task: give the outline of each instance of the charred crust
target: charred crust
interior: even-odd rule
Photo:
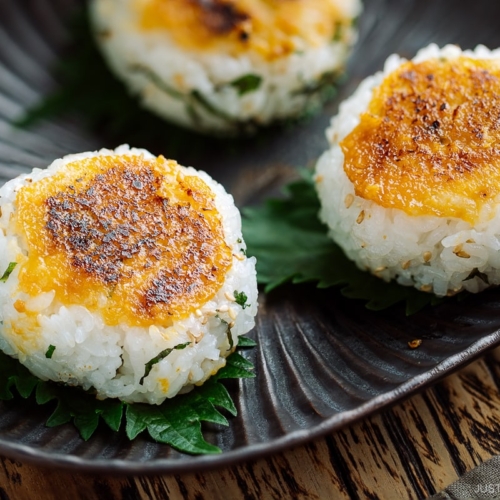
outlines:
[[[345,157],[344,170],[355,187],[356,195],[376,202],[386,208],[399,208],[412,215],[432,215],[458,217],[472,223],[479,217],[484,203],[483,191],[490,197],[498,194],[498,166],[500,131],[500,70],[494,62],[465,57],[449,60],[431,59],[417,63],[412,61],[405,63],[397,70],[386,76],[380,86],[375,88],[368,109],[361,117],[360,123],[339,143]]]
[[[231,2],[223,0],[190,0],[199,6],[201,14],[201,23],[211,32],[216,35],[222,35],[230,33],[238,28],[241,23],[249,20],[249,15],[241,11]],[[242,41],[248,39],[248,33],[241,31],[239,36]]]
[[[144,286],[139,296],[140,309],[148,315],[152,307],[159,305],[169,306],[182,300],[188,300],[216,278],[216,262],[229,262],[221,248],[226,249],[222,231],[214,231],[206,217],[191,205],[200,198],[205,206],[212,204],[212,199],[180,183],[176,188],[182,190],[188,200],[173,202],[158,194],[164,178],[148,167],[137,168],[133,165],[109,168],[105,173],[95,176],[79,193],[70,187],[45,200],[46,218],[45,228],[50,238],[51,244],[62,252],[74,270],[108,286],[114,286],[138,273],[146,272]],[[157,269],[152,275],[148,270],[153,267]]]
[[[377,170],[383,170],[394,161],[399,162],[409,155],[419,155],[431,164],[434,175],[453,178],[457,174],[472,170],[479,165],[472,152],[460,151],[451,153],[448,157],[445,165],[440,152],[436,153],[431,152],[433,142],[446,146],[451,142],[446,134],[458,130],[467,132],[470,138],[480,145],[485,135],[483,129],[500,130],[500,102],[498,91],[500,87],[499,78],[485,69],[467,68],[464,75],[452,67],[446,87],[441,87],[443,81],[438,81],[434,74],[422,72],[417,64],[411,69],[402,70],[398,76],[402,88],[388,96],[381,110],[380,123],[370,137],[370,148]],[[447,103],[447,92],[464,95],[464,103],[450,109]],[[393,139],[404,137],[404,133],[414,147],[400,147],[401,142]]]

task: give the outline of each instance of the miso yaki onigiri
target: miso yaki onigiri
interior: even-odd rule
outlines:
[[[364,80],[354,94],[342,104],[327,133],[331,146],[317,163],[316,184],[322,206],[320,216],[329,227],[330,235],[357,265],[386,280],[391,280],[442,296],[454,294],[462,290],[477,292],[500,282],[500,51],[479,46],[472,52],[451,45],[441,48],[431,44],[410,61],[393,54],[387,61],[384,70]]]
[[[241,232],[241,220],[232,198],[223,188],[206,174],[143,150],[122,146],[117,149],[71,155],[55,161],[45,170],[36,169],[9,182],[0,189],[0,267],[4,273],[0,281],[0,348],[7,354],[15,357],[38,377],[94,390],[100,398],[119,398],[128,402],[158,403],[205,381],[225,365],[225,358],[237,347],[238,337],[253,328],[257,305],[257,291],[254,259],[246,257]]]
[[[220,134],[236,134],[251,131],[258,125],[301,115],[320,105],[343,67],[350,48],[355,39],[354,21],[361,9],[360,0],[92,0],[91,14],[97,41],[113,71],[142,102],[145,107],[168,120],[199,131]]]

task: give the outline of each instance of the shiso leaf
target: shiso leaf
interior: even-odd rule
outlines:
[[[28,375],[23,374],[23,376],[17,376],[14,381],[16,389],[23,398],[28,398],[36,387],[38,383],[38,378],[28,373]]]
[[[153,439],[172,446],[182,452],[195,454],[220,453],[219,448],[205,441],[202,431],[202,422],[211,422],[218,425],[228,425],[227,419],[216,407],[226,410],[231,415],[237,415],[236,408],[227,390],[220,380],[230,378],[246,378],[253,377],[253,364],[235,352],[227,358],[226,366],[201,386],[197,387],[187,394],[177,396],[160,405],[128,404],[113,399],[97,400],[94,395],[79,388],[43,381],[34,376],[18,361],[0,352],[0,400],[14,399],[13,386],[24,399],[34,395],[36,403],[40,405],[55,402],[56,406],[46,422],[46,426],[53,427],[72,422],[84,440],[88,440],[98,428],[101,418],[112,431],[118,431],[125,419],[125,433],[131,440],[146,430]],[[240,337],[239,341],[242,347],[252,347],[256,342],[245,337]]]
[[[145,405],[130,405],[127,409],[127,421],[133,416],[136,425],[135,432],[146,427],[149,434],[155,441],[168,444],[177,449],[186,452],[194,454],[199,454],[220,453],[220,449],[204,440],[201,431],[201,423],[198,415],[193,409],[188,406],[181,411],[174,405],[169,408],[169,401],[158,407],[150,408]],[[127,434],[131,437],[128,426],[127,427]]]
[[[56,348],[57,347],[51,344],[48,348],[45,354],[45,357],[49,359],[52,358],[54,352]]]
[[[247,304],[247,299],[248,299],[247,295],[243,292],[239,292],[235,290],[234,295],[236,303],[242,307],[242,309],[246,309],[245,308],[250,306],[250,304]]]
[[[146,430],[149,424],[157,413],[156,408],[150,409],[146,405],[136,404],[126,406],[126,431],[127,437],[131,440],[135,439],[139,434]]]
[[[231,415],[236,416],[237,414],[237,410],[225,386],[219,383],[215,383],[210,380],[199,389],[204,398],[208,399],[214,406],[220,407],[228,411]]]
[[[101,416],[111,429],[117,431],[120,426],[124,405],[121,401],[115,400],[98,400],[92,395],[76,387],[69,387],[47,382],[39,381],[36,391],[36,400],[38,404],[44,404],[53,400],[57,401],[56,408],[47,421],[46,426],[53,427],[67,423],[73,420],[74,425],[79,431],[81,436],[84,440],[88,440],[96,430]]]
[[[427,305],[442,301],[431,294],[421,292],[412,287],[401,286],[394,282],[388,283],[358,268],[328,236],[328,229],[318,218],[320,206],[311,173],[303,171],[303,178],[286,186],[284,198],[267,200],[262,206],[243,208],[243,232],[248,254],[257,257],[257,276],[259,283],[265,285],[265,291],[268,292],[285,283],[315,282],[320,289],[340,285],[342,294],[348,297],[366,301],[366,308],[373,310],[382,310],[400,302],[406,302],[406,314],[413,314]]]
[[[238,342],[238,348],[251,347],[255,347],[257,344],[254,340],[248,337],[240,336]]]
[[[14,386],[23,398],[27,398],[32,392],[39,380],[35,377],[24,367],[16,360],[4,355],[0,359],[0,400],[8,400],[13,399],[14,395],[11,390]]]
[[[1,282],[5,283],[13,271],[17,264],[17,262],[10,262],[7,268],[3,274],[0,278],[0,282]]]
[[[194,410],[197,415],[198,420],[210,422],[222,425],[228,425],[228,421],[215,407],[213,402],[208,398],[211,404],[207,404],[207,396],[206,391],[194,391],[185,396],[190,407]],[[219,384],[215,384],[215,386],[224,387]]]
[[[253,367],[252,363],[247,360],[237,353],[233,353],[227,360],[226,365],[220,370],[218,374],[218,378],[252,378],[256,376],[252,371]]]
[[[262,81],[262,77],[258,75],[252,74],[248,74],[234,80],[230,84],[231,86],[236,88],[240,96],[258,89]]]
[[[220,449],[204,440],[201,430],[201,422],[206,421],[221,425],[227,425],[227,420],[215,407],[222,407],[234,416],[238,413],[226,389],[218,380],[226,378],[245,378],[254,377],[252,364],[236,352],[227,358],[226,366],[201,386],[196,388],[188,394],[180,395],[157,406],[141,404],[135,404],[127,405],[126,414],[126,432],[129,439],[134,439],[137,435],[146,430],[155,441],[166,443],[181,451],[195,454],[204,453],[219,453]]]
[[[177,350],[181,350],[187,347],[192,342],[188,342],[177,345],[172,348],[169,348],[162,351],[156,356],[146,363],[145,368],[145,372],[140,380],[140,384],[142,384],[144,380],[150,373],[154,365],[158,363],[169,355],[172,351]]]

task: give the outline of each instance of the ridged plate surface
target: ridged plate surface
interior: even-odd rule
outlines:
[[[207,427],[207,439],[223,448],[222,455],[191,457],[155,443],[143,436],[130,443],[123,433],[113,434],[102,427],[87,443],[81,440],[72,425],[46,429],[44,422],[52,409],[17,400],[0,404],[0,450],[2,454],[47,465],[130,473],[194,471],[256,457],[320,436],[390,404],[444,375],[500,342],[500,290],[493,290],[460,303],[451,302],[407,318],[400,306],[379,314],[367,311],[360,302],[344,299],[335,290],[323,291],[302,287],[288,287],[262,299],[257,325],[252,334],[259,346],[245,353],[256,365],[257,378],[228,384],[240,412],[228,428]],[[493,48],[500,45],[500,3],[489,0],[464,1],[454,0],[367,0],[360,22],[360,37],[350,64],[349,77],[335,102],[309,123],[240,145],[237,151],[217,146],[200,157],[186,155],[178,160],[208,171],[234,193],[238,205],[257,201],[270,193],[299,166],[310,164],[325,148],[324,130],[339,101],[351,93],[362,78],[380,69],[386,57],[394,51],[409,57],[432,40],[440,45],[451,42],[470,48],[481,42]],[[68,153],[118,145],[84,129],[77,119],[45,123],[29,130],[18,130],[9,125],[28,107],[57,85],[49,71],[68,37],[67,19],[78,2],[66,0],[0,0],[0,175],[4,180],[36,167],[45,167],[54,159]],[[418,337],[424,341],[418,349],[409,350],[407,342]],[[167,142],[152,147],[155,153],[169,154]]]

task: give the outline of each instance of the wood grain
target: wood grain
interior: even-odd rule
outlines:
[[[139,499],[198,500],[221,499],[247,500],[268,499],[422,499],[444,488],[465,472],[500,452],[500,348],[422,393],[416,395],[391,409],[308,444],[268,458],[209,472],[167,476],[117,477],[82,474],[46,469],[2,458],[0,472],[0,500],[48,500],[65,498],[80,499],[132,500]]]

